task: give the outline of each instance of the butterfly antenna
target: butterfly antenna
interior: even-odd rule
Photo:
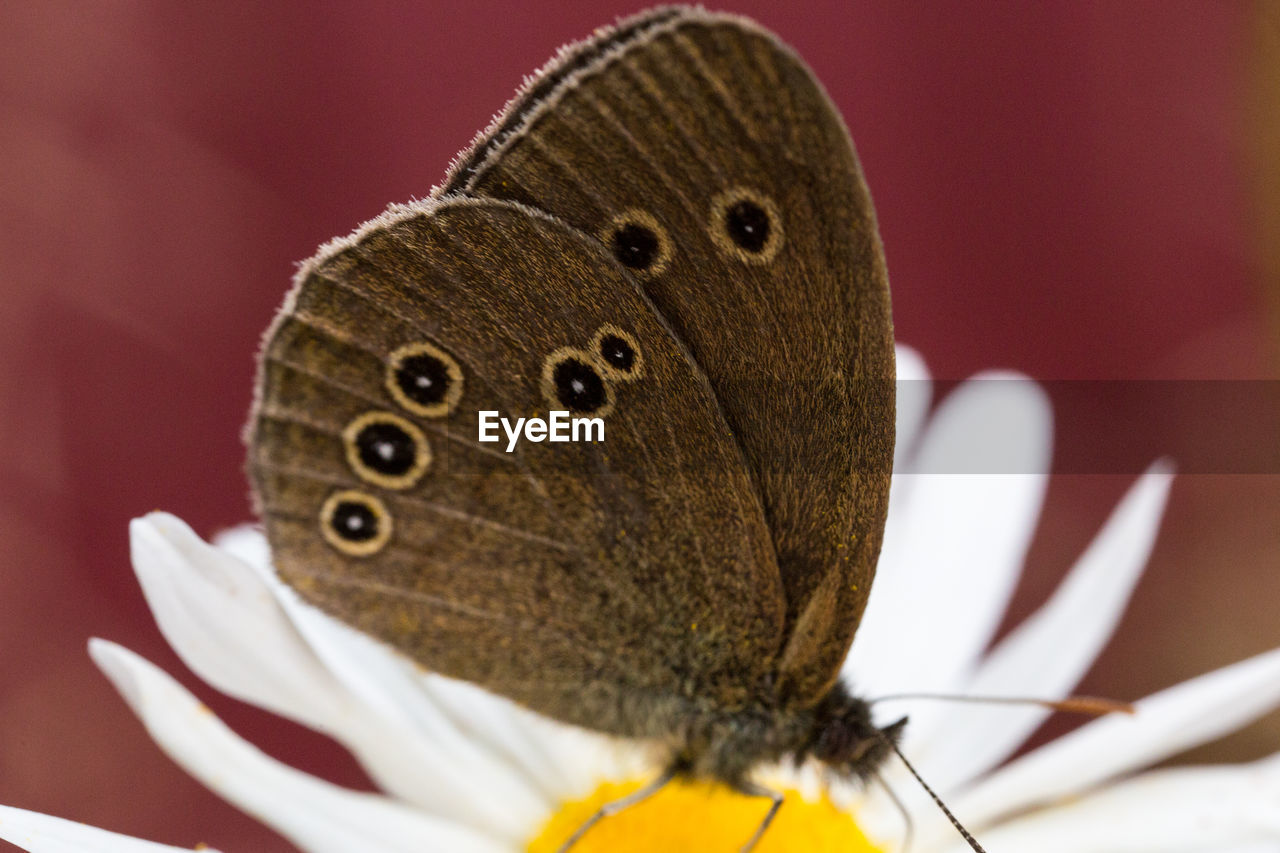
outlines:
[[[1060,700],[1051,700],[1029,697],[982,696],[925,693],[906,693],[884,696],[869,700],[868,704],[875,704],[879,702],[899,700],[933,700],[989,704],[1034,705],[1056,711],[1094,716],[1101,716],[1111,713],[1135,714],[1137,709],[1132,703],[1104,698],[1087,696],[1073,696]]]
[[[987,853],[973,836],[958,820],[941,799],[924,780],[892,739],[880,732],[879,736],[884,743],[888,745],[915,779],[922,787],[972,849],[978,853]]]
[[[909,811],[903,802],[880,772],[876,771],[874,776],[904,820],[904,832],[901,850],[905,853],[909,853],[914,841],[914,824]]]

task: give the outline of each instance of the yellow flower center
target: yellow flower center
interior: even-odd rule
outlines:
[[[771,806],[767,798],[745,796],[719,784],[674,781],[648,799],[598,822],[572,847],[572,853],[627,853],[633,851],[672,853],[733,853],[749,840]],[[753,853],[883,853],[863,835],[851,815],[824,797],[817,801],[807,799],[794,789],[785,789],[785,802]],[[642,780],[623,783],[605,782],[585,798],[563,803],[528,846],[527,853],[557,853],[561,845],[602,806],[626,796],[642,786]]]

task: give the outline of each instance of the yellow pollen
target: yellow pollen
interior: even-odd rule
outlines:
[[[744,796],[720,784],[678,781],[670,783],[649,799],[599,821],[573,847],[570,853],[713,853],[738,850],[749,840],[771,805],[767,798]],[[752,853],[883,853],[862,834],[852,816],[824,796],[816,802],[806,798],[796,789],[784,789],[785,801],[772,824]],[[624,783],[605,782],[587,797],[563,803],[527,847],[528,853],[556,853],[565,840],[603,806],[637,790],[646,782],[638,780]]]

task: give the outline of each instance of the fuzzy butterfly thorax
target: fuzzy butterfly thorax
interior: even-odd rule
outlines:
[[[795,54],[745,18],[666,7],[638,16],[561,51],[462,153],[430,199],[393,208],[307,260],[265,341],[249,434],[249,470],[279,573],[303,598],[435,672],[471,682],[562,722],[665,744],[674,770],[739,783],[763,760],[817,758],[843,774],[865,775],[884,757],[899,728],[876,729],[865,703],[849,695],[837,677],[869,594],[883,531],[893,450],[894,371],[889,292],[874,212],[847,130],[825,93]],[[603,422],[603,442],[525,442],[508,452],[478,439],[481,411],[532,417],[557,409]]]
[[[713,709],[685,714],[681,728],[665,741],[678,772],[695,777],[716,779],[740,789],[753,769],[762,764],[791,762],[797,765],[814,758],[841,776],[862,780],[872,775],[898,742],[905,719],[882,729],[874,724],[868,703],[851,695],[839,681],[816,705],[804,708],[773,708],[761,706],[733,710]]]

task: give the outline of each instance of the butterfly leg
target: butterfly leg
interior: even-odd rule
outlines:
[[[753,783],[744,781],[735,788],[738,792],[748,796],[770,798],[772,802],[770,808],[752,836],[741,849],[741,853],[749,853],[758,843],[772,822],[784,801],[784,794]]]
[[[605,818],[616,814],[649,798],[674,779],[677,774],[677,769],[670,769],[649,784],[626,796],[603,805],[569,837],[559,849],[557,853],[566,853],[597,823]]]
[[[880,772],[876,770],[874,777],[886,793],[890,800],[903,817],[905,826],[901,849],[902,853],[910,853],[914,838],[914,824],[910,814],[905,805]]]

